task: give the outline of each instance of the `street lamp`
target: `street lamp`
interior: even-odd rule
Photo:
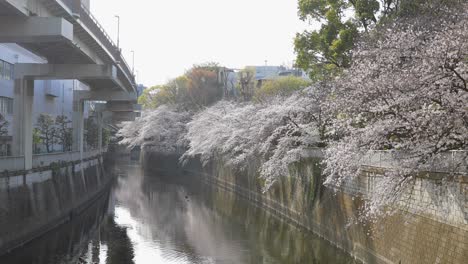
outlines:
[[[138,83],[137,78],[139,78],[139,72],[137,69],[135,77],[135,82],[137,86],[137,96],[138,98],[141,94],[140,95],[140,90],[138,86]]]
[[[120,16],[116,15],[115,14],[115,18],[117,18],[117,47],[120,51],[120,39],[119,41],[120,37]]]
[[[135,55],[135,54],[134,50],[131,50],[132,56],[132,74],[135,75],[134,70]]]

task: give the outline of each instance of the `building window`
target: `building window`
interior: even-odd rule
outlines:
[[[4,114],[13,114],[13,99],[6,97],[1,97],[0,95],[0,113]]]
[[[13,80],[14,78],[14,68],[13,64],[11,64],[2,60],[0,60],[0,79],[9,80]]]
[[[0,142],[0,156],[11,156],[11,144],[8,144]]]

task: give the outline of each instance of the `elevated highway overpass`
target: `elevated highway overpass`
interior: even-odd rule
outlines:
[[[24,156],[26,170],[32,169],[32,105],[34,94],[34,80],[58,80],[71,79],[80,81],[89,87],[89,91],[76,91],[74,98],[73,117],[73,134],[74,150],[83,152],[83,129],[84,125],[83,110],[84,101],[105,101],[107,107],[100,107],[101,112],[116,117],[104,119],[116,122],[133,120],[140,109],[137,105],[137,90],[134,74],[125,60],[120,50],[89,10],[89,0],[0,0],[0,43],[14,43],[32,52],[46,60],[47,64],[15,64],[14,76],[15,86],[13,134],[13,155],[18,156]]]

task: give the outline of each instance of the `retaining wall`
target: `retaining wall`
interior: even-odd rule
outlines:
[[[190,161],[186,168],[186,172],[200,177],[205,182],[218,187],[219,192],[230,192],[251,202],[285,221],[315,233],[365,263],[465,263],[468,258],[468,182],[466,176],[454,177],[447,179],[442,176],[417,178],[395,206],[396,210],[395,214],[381,218],[375,221],[356,221],[367,192],[372,191],[372,184],[377,180],[374,174],[366,174],[345,186],[342,190],[335,191],[322,186],[320,159],[310,159],[291,167],[290,175],[282,178],[276,182],[268,192],[262,193],[263,182],[258,177],[259,162],[253,160],[246,171],[237,171],[225,165],[221,159],[203,168],[197,160]]]
[[[30,171],[8,171],[0,172],[0,255],[20,246],[40,236],[61,224],[70,220],[88,206],[110,185],[111,175],[104,172],[103,157],[98,155],[86,159],[82,161],[53,163],[48,166],[34,169]]]

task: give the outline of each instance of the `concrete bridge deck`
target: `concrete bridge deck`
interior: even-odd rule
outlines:
[[[47,59],[49,64],[93,64],[113,66],[116,68],[116,76],[120,83],[114,87],[124,90],[130,93],[136,93],[135,80],[134,75],[126,62],[119,49],[87,8],[80,0],[44,0],[40,1],[32,0],[0,0],[0,42],[9,43],[16,43],[37,54]],[[102,83],[97,80],[83,80],[91,87],[95,89],[102,87]]]

